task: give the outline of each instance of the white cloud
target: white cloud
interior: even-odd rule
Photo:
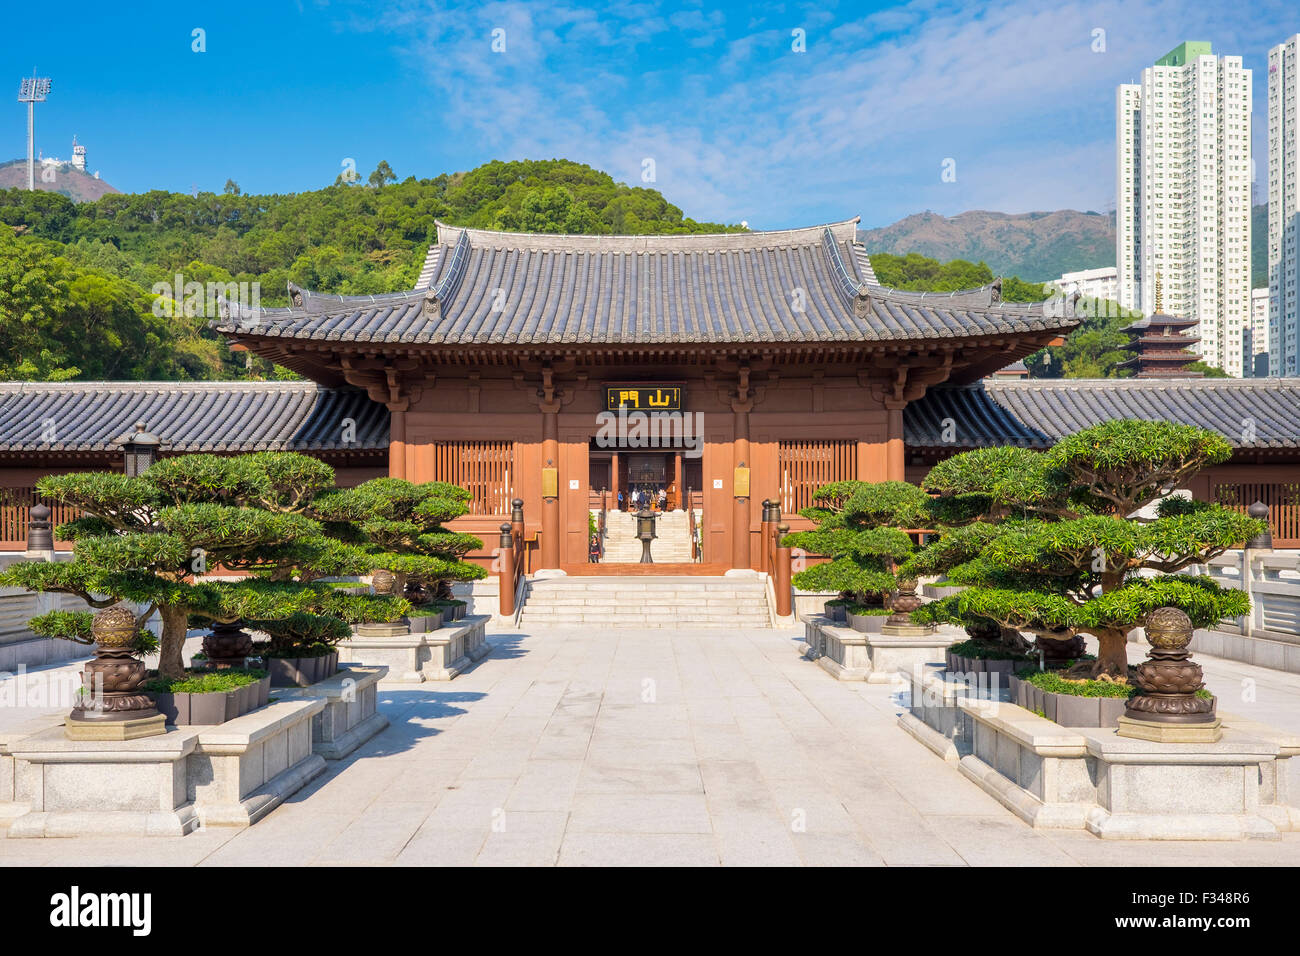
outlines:
[[[570,2],[496,2],[478,6],[414,3],[387,10],[372,27],[391,32],[404,56],[426,73],[441,134],[480,143],[484,159],[565,156],[603,168],[619,179],[637,183],[643,157],[655,157],[660,191],[695,218],[780,226],[861,212],[868,223],[928,207],[948,214],[965,209],[1105,208],[1112,198],[1113,89],[1183,39],[1211,38],[1217,51],[1261,55],[1287,32],[1267,26],[1286,19],[1254,4],[1245,23],[1239,4],[1185,5],[1168,0],[1073,0],[1049,9],[1025,0],[975,10],[948,0],[921,0],[836,26],[824,10],[780,8],[753,20],[695,9],[666,14],[653,5],[623,3],[602,7],[597,15]],[[791,52],[789,32],[795,25],[807,29],[808,53]],[[956,184],[939,183],[940,163],[950,156],[959,164]],[[507,53],[491,53],[491,30],[506,30]],[[1092,30],[1106,29],[1108,52],[1092,53]]]

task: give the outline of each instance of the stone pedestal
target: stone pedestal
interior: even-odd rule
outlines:
[[[930,625],[895,625],[887,623],[881,626],[880,632],[883,636],[890,637],[922,638],[934,635],[935,629]]]
[[[965,635],[927,630],[923,636],[901,636],[861,632],[845,626],[835,624],[823,615],[813,615],[805,621],[805,640],[796,646],[804,656],[814,661],[838,679],[874,682],[890,682],[899,672],[910,673],[931,664],[943,664],[945,650],[952,644],[962,639]]]
[[[252,824],[325,769],[324,759],[312,751],[312,718],[327,706],[323,699],[279,701],[213,728],[174,728],[159,735],[119,742],[69,740],[59,725],[7,742],[14,805],[26,811],[13,818],[8,838],[119,835],[150,836],[183,836],[199,826],[246,826]]]
[[[374,633],[371,629],[390,625],[360,625],[352,639],[338,643],[341,662],[386,667],[388,671],[387,681],[401,683],[450,680],[491,652],[491,646],[486,640],[487,615],[473,615],[434,631],[412,634],[405,631],[393,634]]]
[[[1118,735],[1125,737],[1163,743],[1214,743],[1222,737],[1221,721],[1217,718],[1207,722],[1191,723],[1154,723],[1143,720],[1137,720],[1121,715],[1118,719]]]
[[[1088,813],[1087,830],[1105,839],[1234,840],[1250,838],[1279,839],[1278,828],[1261,813],[1260,765],[1275,763],[1280,751],[1276,745],[1226,727],[1217,742],[1170,744],[1119,736],[1115,732],[1083,730],[1089,756],[1095,761],[1096,807]]]
[[[16,799],[30,808],[11,824],[7,837],[67,837],[93,835],[183,836],[198,827],[199,819],[187,792],[187,761],[197,745],[198,733],[183,729],[129,741],[102,742],[67,739],[61,726],[19,740],[12,745]]]
[[[313,717],[312,738],[312,751],[327,760],[337,760],[346,756],[389,726],[389,720],[377,711],[377,685],[388,673],[387,666],[344,665],[343,669],[330,678],[307,687],[278,689],[277,697],[287,700],[313,698],[324,699],[325,707]]]
[[[156,712],[150,716],[110,720],[99,720],[85,719],[79,716],[79,712],[75,710],[67,719],[65,726],[66,737],[71,740],[88,741],[127,741],[163,733],[166,721],[164,715]]]

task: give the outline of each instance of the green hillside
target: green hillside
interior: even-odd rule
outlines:
[[[413,287],[428,246],[436,239],[435,218],[460,225],[523,231],[642,234],[736,231],[742,227],[692,221],[656,191],[617,183],[607,174],[568,160],[492,162],[469,172],[396,182],[385,162],[362,184],[341,183],[316,191],[284,195],[243,195],[232,181],[224,194],[151,192],[113,195],[80,204],[54,192],[0,191],[0,245],[0,379],[194,379],[266,377],[277,373],[269,364],[233,353],[207,326],[207,316],[156,316],[151,290],[156,282],[171,286],[179,272],[185,282],[258,282],[263,305],[285,305],[287,281],[318,291],[349,294],[385,292]]]

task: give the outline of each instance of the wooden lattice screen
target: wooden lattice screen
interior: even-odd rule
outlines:
[[[469,504],[470,515],[509,515],[510,501],[514,495],[513,478],[513,443],[509,441],[487,441],[465,440],[434,442],[434,480],[455,484],[470,491],[473,496]]]
[[[853,440],[792,440],[779,442],[778,460],[783,514],[792,514],[813,504],[813,494],[818,488],[831,482],[856,479],[857,442]]]
[[[1300,483],[1232,483],[1215,485],[1214,496],[1218,503],[1243,512],[1257,500],[1269,506],[1269,519],[1274,548],[1300,548]]]

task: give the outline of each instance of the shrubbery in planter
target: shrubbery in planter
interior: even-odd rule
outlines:
[[[364,573],[371,565],[364,551],[325,535],[320,524],[307,515],[315,496],[333,484],[333,469],[315,459],[299,454],[267,452],[240,456],[191,455],[162,459],[137,478],[111,473],[78,473],[43,477],[37,484],[41,496],[81,509],[83,516],[56,529],[57,537],[74,542],[74,560],[67,562],[19,562],[0,572],[0,585],[74,594],[98,609],[126,600],[142,607],[140,622],[158,613],[161,620],[159,673],[174,680],[184,674],[182,650],[189,624],[273,621],[310,612],[325,588],[308,584],[314,577]],[[236,581],[205,581],[204,574],[218,568],[251,573],[252,577]]]
[[[471,550],[482,548],[482,541],[473,535],[450,532],[442,524],[468,512],[469,491],[443,482],[416,484],[395,478],[377,478],[350,489],[334,489],[315,500],[312,511],[324,521],[329,532],[342,540],[366,549],[372,570],[385,569],[397,577],[396,596],[408,596],[418,603],[450,598],[451,581],[470,581],[486,576],[486,570],[462,559]]]
[[[905,482],[872,483],[853,481],[830,483],[814,492],[815,505],[801,510],[800,515],[816,523],[815,529],[786,535],[785,544],[832,559],[793,575],[793,584],[802,590],[839,592],[852,600],[856,607],[885,609],[889,595],[898,587],[898,567],[916,551],[913,541],[902,529],[926,526],[928,496],[917,487]]]
[[[268,703],[270,682],[268,672],[261,670],[223,670],[190,673],[176,680],[153,675],[143,688],[153,697],[158,710],[174,725],[212,725],[236,718]]]
[[[940,496],[934,507],[948,525],[980,526],[981,546],[948,570],[948,577],[968,590],[924,609],[966,624],[973,617],[990,618],[1003,626],[1037,635],[1042,646],[1069,642],[1084,634],[1096,636],[1101,648],[1096,661],[1076,666],[1073,676],[1125,675],[1127,635],[1155,608],[1170,606],[1184,610],[1197,628],[1249,612],[1249,601],[1242,591],[1223,588],[1210,579],[1176,573],[1206,561],[1264,531],[1264,523],[1219,505],[1166,496],[1203,468],[1227,460],[1232,446],[1215,432],[1162,421],[1110,421],[1067,437],[1044,453],[1021,448],[991,448],[960,454],[939,463],[927,476],[922,487]],[[1158,501],[1156,517],[1145,517],[1142,510]],[[916,563],[943,564],[922,554]]]

